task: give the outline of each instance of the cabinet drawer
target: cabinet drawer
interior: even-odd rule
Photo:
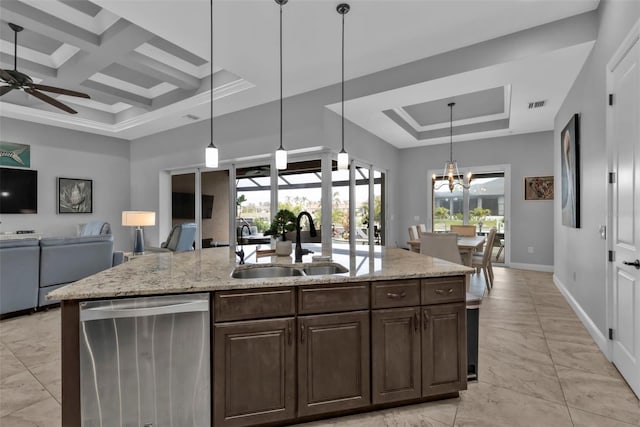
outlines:
[[[292,288],[273,288],[266,290],[226,291],[216,292],[214,298],[214,311],[213,316],[216,322],[288,316],[295,314],[295,290]]]
[[[464,276],[459,277],[448,277],[428,279],[422,279],[421,282],[422,289],[421,296],[421,303],[424,305],[444,303],[451,302],[465,301],[466,293]]]
[[[298,305],[298,314],[326,313],[356,310],[364,310],[369,309],[369,283],[365,283],[359,284],[351,284],[342,286],[326,285],[307,287],[302,287],[299,290]]]
[[[420,280],[397,280],[395,281],[386,281],[372,282],[372,308],[387,308],[394,307],[415,306],[420,305]]]

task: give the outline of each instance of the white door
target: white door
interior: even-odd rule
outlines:
[[[640,397],[640,142],[640,60],[640,44],[636,35],[635,40],[620,47],[621,54],[614,56],[609,68],[608,83],[609,89],[613,96],[613,102],[608,108],[607,126],[612,169],[616,174],[615,182],[611,186],[611,247],[615,254],[615,260],[611,264],[609,271],[609,281],[611,286],[612,356],[613,362],[636,394]]]

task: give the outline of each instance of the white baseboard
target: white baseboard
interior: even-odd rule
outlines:
[[[606,337],[582,308],[578,302],[574,298],[557,276],[554,273],[553,278],[554,283],[563,295],[591,336],[598,347],[608,360],[612,360],[609,349],[609,343]]]
[[[512,268],[528,270],[536,271],[549,272],[554,272],[554,266],[552,265],[529,264],[526,263],[510,263],[509,267]]]

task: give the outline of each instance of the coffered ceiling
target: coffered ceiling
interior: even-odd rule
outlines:
[[[209,118],[210,72],[214,73],[215,115],[221,115],[275,100],[279,97],[278,74],[278,7],[273,0],[214,0],[214,59],[210,58],[209,0],[1,0],[0,5],[0,67],[13,70],[13,33],[6,23],[13,22],[26,28],[18,37],[18,70],[31,76],[34,81],[90,94],[89,100],[65,96],[56,97],[79,112],[72,116],[18,90],[0,97],[0,115],[121,138],[132,139]],[[402,87],[372,89],[366,95],[349,98],[345,107],[345,117],[400,148],[448,141],[449,112],[446,104],[453,99],[456,134],[471,139],[503,134],[551,129],[554,116],[593,44],[577,44],[466,73],[457,73]],[[599,5],[597,0],[550,0],[528,1],[487,0],[351,0],[351,11],[346,17],[346,79],[349,80],[593,10]],[[284,94],[289,96],[340,83],[340,19],[333,0],[291,0],[284,7]],[[531,116],[527,102],[544,100],[546,104]],[[337,103],[325,106],[339,113]]]

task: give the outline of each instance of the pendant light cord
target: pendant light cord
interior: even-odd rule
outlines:
[[[282,17],[283,13],[282,4],[280,4],[280,143],[279,150],[283,150],[283,44]]]
[[[211,30],[210,51],[210,64],[211,68],[210,81],[210,108],[211,124],[210,129],[211,137],[211,141],[213,144],[213,119],[214,115],[213,110],[214,87],[213,68],[213,0],[210,0],[210,26]]]
[[[345,54],[344,43],[344,23],[345,15],[343,12],[342,17],[342,64],[341,93],[342,91],[341,100],[341,115],[342,123],[341,127],[342,137],[342,143],[341,152],[344,152],[344,58]]]

